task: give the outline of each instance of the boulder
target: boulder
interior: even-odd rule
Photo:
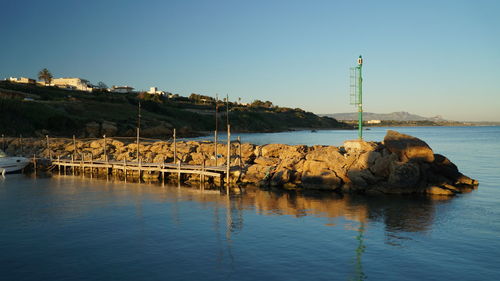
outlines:
[[[302,186],[307,189],[329,189],[334,190],[340,188],[342,184],[342,180],[338,177],[336,173],[328,168],[328,164],[324,162],[311,160],[306,160],[304,163],[303,170],[301,178]]]
[[[396,154],[388,154],[384,156],[376,157],[376,158],[373,163],[369,167],[370,171],[376,176],[381,177],[386,177],[389,175],[390,171],[391,163],[392,163],[398,160],[398,158]]]
[[[283,168],[276,171],[273,175],[270,182],[271,186],[282,186],[287,183],[290,183],[292,178],[292,171],[288,169]]]
[[[431,148],[423,141],[415,137],[408,135],[402,134],[396,131],[388,130],[383,142],[387,150],[398,155],[400,161],[405,162],[412,160],[413,161],[420,161],[429,162],[429,163],[434,161],[434,154]]]
[[[279,159],[275,158],[267,157],[259,157],[254,160],[254,161],[256,164],[264,166],[275,166],[279,163]]]
[[[361,140],[348,140],[343,143],[344,150],[349,153],[360,153],[374,151],[378,146],[378,144],[374,142],[368,142]]]
[[[391,166],[389,175],[388,179],[388,183],[392,186],[399,188],[410,189],[418,189],[418,184],[420,180],[420,170],[418,164],[411,162],[394,162]]]
[[[257,184],[265,180],[270,176],[273,169],[270,167],[256,164],[248,167],[246,169],[243,175],[242,176],[242,182]]]
[[[349,170],[347,173],[348,179],[352,182],[354,186],[359,187],[366,187],[372,184],[374,184],[379,180],[368,170]]]
[[[303,158],[307,149],[307,147],[303,145],[295,145],[275,144],[269,144],[261,147],[261,155],[267,157],[273,157],[282,159],[291,158]]]
[[[431,186],[426,188],[425,193],[435,195],[441,195],[450,196],[455,195],[456,192],[446,188],[438,186]]]
[[[336,163],[336,165],[342,166],[345,162],[345,157],[340,153],[338,148],[334,146],[321,146],[317,145],[312,147],[306,156],[306,160],[319,161],[331,163]]]

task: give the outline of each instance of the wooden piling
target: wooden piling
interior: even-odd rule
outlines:
[[[47,147],[49,160],[52,160],[51,153],[50,144],[49,137],[50,136],[46,135],[46,145]]]
[[[227,154],[226,179],[226,185],[227,185],[226,189],[229,194],[229,189],[230,171],[230,161],[231,147],[230,130],[230,126],[228,123],[227,128]]]
[[[215,162],[215,166],[219,165],[218,164],[217,142],[217,129],[214,134],[214,150]]]
[[[143,159],[139,158],[138,169],[138,176],[140,182],[141,179],[141,172],[142,160]]]
[[[21,152],[21,156],[22,156],[24,152],[23,149],[23,142],[22,135],[20,135],[19,138],[19,144]]]
[[[178,182],[180,185],[181,177],[181,162],[179,159],[177,163],[178,177]]]
[[[126,183],[127,179],[127,164],[126,157],[124,157],[124,165],[123,169],[124,173],[124,180]]]
[[[36,177],[37,167],[36,154],[33,155],[33,159],[34,173]]]
[[[176,140],[176,130],[174,127],[173,133],[173,137],[174,153],[174,163],[176,163],[177,159],[177,155]]]
[[[105,161],[107,160],[107,141],[105,133],[103,136],[104,143],[103,148],[103,153]]]
[[[74,134],[73,136],[73,154],[76,159],[77,148],[76,145],[76,138]]]
[[[92,180],[93,176],[93,153],[90,153],[91,158],[90,159],[90,164],[91,162],[90,168],[91,166],[90,171],[90,176]]]
[[[238,158],[239,160],[239,166],[241,169],[242,165],[242,148],[241,139],[239,135],[237,139],[238,140],[238,144],[239,154]]]
[[[81,155],[80,164],[80,172],[82,177],[86,176],[85,175],[85,171],[84,160],[83,154]]]

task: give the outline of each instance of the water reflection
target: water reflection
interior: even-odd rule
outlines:
[[[422,197],[404,197],[398,196],[376,197],[352,196],[323,192],[288,192],[280,190],[274,191],[255,189],[248,189],[240,194],[222,194],[217,191],[155,184],[127,183],[67,176],[56,176],[51,179],[39,179],[31,180],[39,197],[50,198],[50,202],[46,204],[33,202],[30,217],[42,221],[47,217],[68,220],[83,217],[87,213],[98,212],[110,207],[133,206],[131,213],[126,215],[135,216],[139,235],[144,241],[148,241],[148,219],[152,216],[150,206],[157,205],[162,218],[167,218],[180,229],[191,223],[184,202],[194,202],[204,210],[203,219],[208,223],[213,240],[216,245],[213,249],[213,255],[220,270],[225,272],[229,275],[236,271],[240,251],[236,251],[240,234],[245,232],[245,225],[249,223],[249,216],[288,216],[300,219],[309,216],[317,217],[322,229],[330,229],[334,231],[339,228],[347,229],[353,233],[348,253],[351,264],[352,280],[363,280],[367,278],[363,270],[363,254],[368,250],[365,238],[371,227],[376,228],[373,224],[383,224],[385,244],[403,248],[405,239],[411,239],[411,232],[425,232],[431,229],[435,220],[437,205],[447,204],[447,200],[438,200]],[[10,188],[9,184],[2,188]]]
[[[221,220],[221,209],[225,210],[224,221],[228,232],[226,235],[229,240],[232,233],[237,233],[243,230],[244,224],[244,211],[252,210],[261,215],[279,216],[284,215],[297,217],[312,216],[325,218],[324,224],[328,226],[337,226],[336,220],[341,219],[364,224],[368,222],[383,222],[386,232],[392,234],[402,232],[424,232],[431,229],[435,216],[435,209],[438,204],[446,204],[449,200],[444,197],[431,198],[427,197],[378,196],[372,197],[365,196],[343,195],[326,192],[301,192],[277,190],[265,190],[254,188],[250,188],[239,194],[222,194],[215,190],[204,190],[188,187],[163,186],[159,184],[126,183],[74,177],[56,176],[51,180],[54,187],[44,191],[56,197],[67,198],[68,195],[76,195],[82,192],[93,192],[97,200],[88,205],[77,205],[78,210],[70,208],[66,210],[66,215],[85,211],[84,208],[95,208],[99,203],[104,205],[114,202],[119,202],[125,198],[133,199],[136,205],[137,216],[142,216],[142,201],[145,199],[171,203],[170,214],[178,224],[180,220],[178,202],[187,201],[195,201],[208,208],[214,208],[214,218],[218,226]]]

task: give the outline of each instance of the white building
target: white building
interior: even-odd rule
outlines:
[[[85,91],[92,92],[94,86],[87,80],[79,78],[54,78],[53,80],[52,78],[50,85],[52,86],[56,86],[60,88],[67,89]]]
[[[150,94],[165,95],[166,93],[163,91],[159,91],[157,87],[150,87],[150,90],[147,92]]]
[[[118,93],[132,93],[134,89],[133,87],[127,86],[112,86],[112,88],[108,89],[111,91],[109,92]]]
[[[381,120],[371,120],[367,121],[367,124],[380,124],[381,122]]]
[[[17,77],[9,77],[9,78],[5,80],[7,80],[11,82],[18,83],[35,84],[36,84],[36,80],[34,79],[23,77],[15,78]]]

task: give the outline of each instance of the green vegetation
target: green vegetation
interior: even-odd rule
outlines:
[[[39,80],[43,80],[45,83],[46,84],[50,84],[51,81],[53,77],[50,71],[46,68],[43,68],[38,74],[38,76]]]
[[[134,136],[137,123],[138,104],[141,103],[141,127],[147,136],[149,128],[165,128],[161,131],[162,137],[176,127],[181,136],[190,136],[199,135],[203,132],[213,131],[215,127],[215,101],[212,97],[195,94],[191,94],[189,98],[176,95],[170,98],[146,93],[122,94],[97,91],[92,93],[80,91],[0,81],[0,127],[3,134],[30,136],[47,134],[61,136],[88,136],[86,125],[92,122],[100,124],[104,122],[115,124],[119,136]],[[249,106],[219,101],[217,105],[219,113],[219,128],[225,128],[227,105],[229,105],[229,118],[233,131],[248,132],[264,132],[289,130],[297,128],[312,128],[317,129],[348,128],[352,127],[331,118],[318,116],[300,109],[283,108],[272,105],[269,101],[264,102],[256,101]],[[150,136],[154,136],[158,130],[149,130]]]

